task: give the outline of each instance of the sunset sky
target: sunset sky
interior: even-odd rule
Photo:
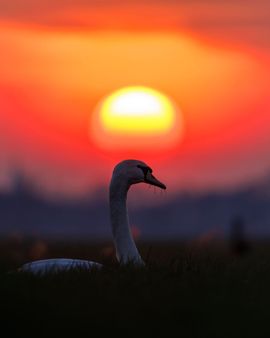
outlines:
[[[115,0],[101,1],[69,0],[0,0],[0,190],[11,189],[14,172],[20,172],[44,194],[75,197],[93,191],[108,183],[113,165],[120,159],[136,157],[146,162],[154,169],[156,176],[166,183],[170,192],[186,189],[206,190],[236,187],[258,179],[270,173],[270,4],[267,0],[250,1],[194,0],[125,1]],[[165,95],[176,108],[176,117],[181,123],[181,135],[175,142],[164,148],[167,138],[171,138],[170,131],[163,138],[145,141],[144,147],[139,134],[130,141],[124,139],[125,147],[102,147],[93,136],[93,116],[107,97],[117,90],[131,86],[142,86],[151,88]],[[148,141],[152,144],[152,149],[146,146]]]

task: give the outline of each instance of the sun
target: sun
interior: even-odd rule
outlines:
[[[104,148],[115,150],[118,149],[148,149],[154,146],[163,149],[170,146],[178,140],[183,135],[183,126],[182,115],[174,102],[166,95],[157,90],[148,87],[140,86],[131,86],[119,89],[110,94],[101,101],[94,113],[91,123],[91,134],[98,145]]]
[[[167,97],[156,90],[145,87],[128,87],[116,91],[105,100],[100,110],[100,115],[101,121],[105,129],[109,132],[123,134],[146,134],[167,133],[172,127],[175,119],[174,108]]]

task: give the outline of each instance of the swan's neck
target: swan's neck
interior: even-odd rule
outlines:
[[[137,264],[143,265],[143,262],[139,253],[137,249],[131,233],[129,223],[126,202],[127,204],[127,195],[130,185],[123,178],[119,177],[113,177],[111,181],[110,188],[110,212],[112,231],[114,239],[116,250],[117,259],[121,263],[125,264],[131,262]]]

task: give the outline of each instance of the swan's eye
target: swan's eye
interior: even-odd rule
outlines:
[[[141,165],[137,165],[137,167],[141,169],[143,172],[145,177],[146,177],[148,172],[152,173],[152,169],[149,167]]]

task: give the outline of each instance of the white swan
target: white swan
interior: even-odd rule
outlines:
[[[128,191],[131,185],[143,182],[159,187],[166,190],[166,186],[155,178],[152,173],[152,169],[142,161],[134,160],[124,160],[116,165],[113,172],[110,184],[109,198],[110,204],[110,217],[117,259],[122,264],[132,263],[139,266],[144,265],[144,263],[138,251],[130,231],[126,204]],[[58,258],[56,259],[51,259],[35,261],[24,264],[18,271],[29,272],[35,274],[44,274],[57,271],[64,271],[79,268],[88,269],[97,268],[101,268],[102,264],[87,260],[73,259]]]

